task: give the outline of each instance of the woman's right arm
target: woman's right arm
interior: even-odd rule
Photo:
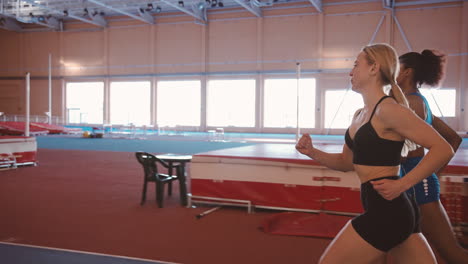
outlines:
[[[313,159],[323,165],[331,169],[342,171],[351,171],[355,169],[352,162],[352,153],[350,149],[344,144],[342,153],[328,153],[320,150],[314,147],[312,143],[312,140],[309,134],[304,134],[300,139],[296,145],[296,149],[301,153]]]
[[[428,150],[426,154],[416,167],[411,170],[406,176],[394,181],[386,179],[373,181],[374,188],[387,200],[391,200],[421,181],[433,173],[437,171],[453,157],[454,153],[451,147],[433,127],[429,125],[420,118],[410,109],[395,103],[393,104],[385,104],[385,107],[380,107],[376,114],[386,125],[388,130],[393,130],[404,138],[408,139]]]

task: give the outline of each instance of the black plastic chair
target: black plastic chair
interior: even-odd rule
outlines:
[[[168,186],[168,190],[170,196],[172,193],[172,181],[178,180],[178,175],[171,175],[174,167],[178,173],[178,165],[170,166],[162,160],[158,159],[155,155],[145,152],[140,152],[135,153],[137,159],[139,163],[143,166],[144,172],[144,181],[142,194],[141,205],[145,203],[146,199],[146,195],[147,185],[148,182],[155,182],[156,190],[156,200],[159,207],[161,208],[163,207],[164,193],[164,187],[167,182]],[[157,163],[168,169],[168,174],[159,173]]]

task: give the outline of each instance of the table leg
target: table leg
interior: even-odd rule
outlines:
[[[171,176],[173,175],[173,164],[170,160],[168,163],[169,166],[168,171],[168,175]],[[172,181],[170,181],[168,185],[168,195],[171,196],[172,194]]]
[[[179,172],[178,175],[180,179],[179,179],[180,193],[181,205],[186,206],[187,204],[187,187],[186,183],[185,166],[186,164],[183,162],[182,161],[180,165],[178,168]]]

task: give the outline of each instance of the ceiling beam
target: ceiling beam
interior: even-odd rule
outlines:
[[[139,19],[145,22],[150,24],[154,24],[155,23],[155,19],[152,14],[148,11],[142,8],[139,8],[138,11],[139,14],[141,19]]]
[[[322,13],[323,12],[322,5],[322,0],[309,0],[311,3],[316,9],[319,13]]]
[[[32,24],[36,24],[54,29],[54,30],[58,30],[62,27],[61,26],[60,22],[55,18],[51,17],[39,16],[29,16],[26,18],[22,17],[18,17],[14,15],[10,14],[2,13],[1,12],[0,17],[4,17],[3,22],[3,28],[15,31],[21,31],[22,27],[15,21],[18,21],[24,23]]]
[[[253,5],[252,2],[248,3],[242,0],[233,0],[237,3],[243,7],[250,12],[258,17],[262,17],[263,15],[261,9],[257,6]]]
[[[23,30],[22,29],[20,25],[19,25],[15,19],[11,18],[6,16],[0,15],[0,27],[7,30],[14,31],[18,32]]]
[[[29,16],[27,19],[23,17],[19,17],[15,15],[11,14],[3,13],[3,0],[1,3],[2,8],[0,9],[2,12],[0,15],[4,18],[3,21],[3,28],[10,30],[17,31],[21,31],[22,27],[15,21],[18,21],[24,23],[31,23],[36,24],[54,29],[54,30],[58,30],[62,27],[61,26],[60,22],[55,18],[51,17],[40,16],[40,17],[33,16]],[[18,11],[17,14],[19,14]]]
[[[43,21],[40,21],[38,17],[35,17],[32,19],[33,23],[34,23],[47,27],[51,28],[58,31],[59,30],[63,27],[61,27],[61,22],[56,18],[51,16],[49,17],[43,17]]]
[[[83,21],[83,22],[95,25],[99,27],[103,27],[104,29],[107,25],[107,23],[104,19],[102,20],[97,20],[87,19],[81,16],[70,13],[68,13],[68,17],[78,20]],[[63,12],[58,11],[55,13],[59,13],[63,14]]]
[[[207,19],[201,16],[201,15],[194,12],[184,7],[179,6],[179,4],[174,3],[169,0],[163,0],[161,1],[168,5],[181,11],[189,15],[206,23],[207,21]]]
[[[122,14],[141,21],[146,22],[144,23],[154,24],[154,17],[144,11],[139,10],[140,16],[133,14],[109,5],[96,0],[87,0],[87,2],[89,2],[104,8],[114,11],[114,12]],[[147,15],[142,15],[142,13],[145,14]]]
[[[101,20],[97,20],[87,19],[84,17],[70,13],[68,10],[58,10],[54,8],[40,4],[36,4],[34,0],[22,0],[29,3],[33,5],[49,11],[56,14],[64,15],[64,11],[68,11],[68,17],[78,20],[83,21],[83,22],[95,25],[99,27],[105,27],[107,26],[107,22],[103,19]]]

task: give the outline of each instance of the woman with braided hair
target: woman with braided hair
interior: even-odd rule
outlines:
[[[404,54],[399,57],[400,65],[400,70],[397,81],[408,101],[410,106],[420,118],[433,127],[452,147],[456,151],[462,141],[461,137],[452,129],[440,119],[433,115],[426,98],[420,93],[419,88],[423,85],[434,87],[440,83],[444,76],[444,72],[446,61],[446,57],[437,51],[429,50],[425,49],[421,53],[415,52],[411,52]],[[444,166],[437,171],[414,186],[414,190],[410,189],[407,194],[415,196],[418,205],[420,209],[421,219],[421,230],[430,243],[447,263],[468,264],[468,252],[459,245],[454,235],[450,221],[444,208],[440,201],[440,187],[438,177],[439,173],[446,167]],[[411,152],[402,160],[400,175],[404,176],[408,173],[421,161],[424,156],[424,148],[420,147]]]

